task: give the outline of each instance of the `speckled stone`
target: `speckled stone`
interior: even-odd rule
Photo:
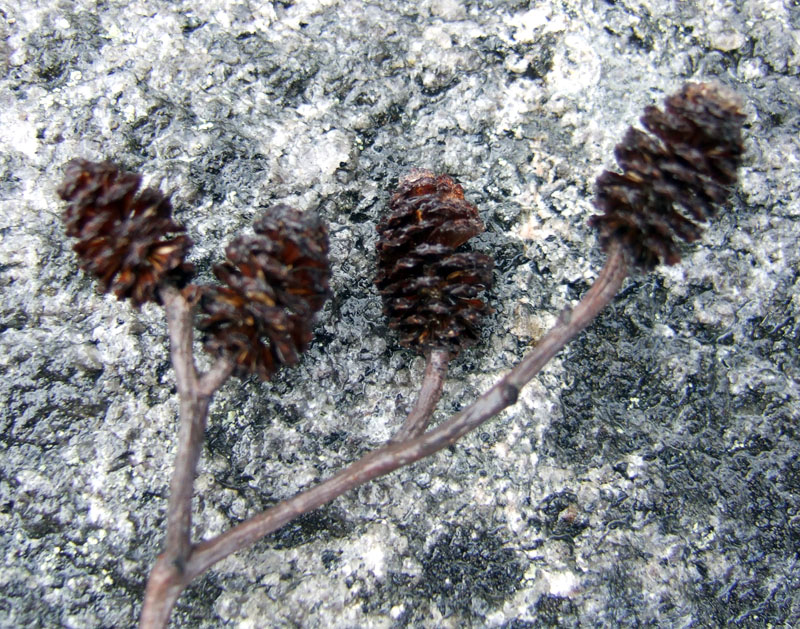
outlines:
[[[300,0],[290,3],[24,1],[0,9],[0,559],[0,627],[123,627],[135,624],[149,567],[161,547],[178,408],[160,308],[151,304],[140,311],[95,292],[63,235],[56,189],[69,158],[112,159],[173,194],[175,214],[196,244],[190,257],[206,280],[228,241],[267,206],[278,202],[318,209],[330,225],[334,296],[321,313],[314,343],[300,365],[268,383],[232,380],[221,389],[212,409],[196,490],[196,536],[209,536],[323,478],[390,436],[414,398],[424,365],[389,333],[373,283],[375,224],[399,178],[413,166],[449,173],[460,181],[488,227],[474,247],[496,257],[494,309],[482,342],[453,363],[437,420],[466,405],[512,366],[591,282],[603,262],[588,224],[594,177],[614,164],[612,149],[641,112],[690,80],[718,80],[740,92],[746,104],[746,160],[733,201],[677,266],[630,279],[612,306],[524,390],[517,405],[449,451],[372,483],[303,518],[214,568],[183,595],[173,618],[174,627],[288,627],[791,626],[800,624],[800,359],[800,139],[800,7],[778,0],[728,2],[431,0],[387,2]]]

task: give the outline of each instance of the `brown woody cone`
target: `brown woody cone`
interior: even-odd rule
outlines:
[[[204,332],[204,348],[214,355],[227,356],[235,362],[235,375],[242,377],[255,373],[263,380],[269,379],[281,365],[295,365],[312,338],[313,317],[330,294],[327,229],[314,211],[302,213],[286,205],[276,205],[266,211],[254,224],[255,236],[239,236],[226,249],[226,261],[214,267],[214,273],[225,286],[206,286],[200,288],[200,308],[207,316],[198,322],[198,328]]]
[[[74,158],[66,166],[65,177],[58,190],[59,197],[68,202],[63,218],[68,236],[80,239],[73,247],[80,258],[80,266],[99,278],[102,292],[112,291],[120,299],[129,298],[135,307],[149,301],[159,302],[158,288],[165,282],[183,285],[192,274],[193,266],[183,261],[192,243],[186,235],[169,236],[186,230],[171,219],[172,204],[160,191],[148,188],[136,195],[141,183],[141,175],[123,172],[109,162],[96,163]]]
[[[476,208],[464,200],[463,189],[451,177],[424,170],[415,170],[402,180],[390,201],[390,211],[376,226],[380,236],[377,248],[379,269],[375,282],[383,298],[384,312],[390,320],[390,327],[399,332],[401,344],[423,353],[430,349],[448,350],[452,356],[478,340],[480,318],[491,310],[479,296],[491,285],[493,261],[482,253],[456,252],[456,248],[484,229]]]
[[[595,206],[605,213],[591,217],[590,224],[598,229],[601,246],[606,250],[612,241],[622,244],[632,264],[647,272],[661,262],[671,265],[680,261],[680,255],[676,237],[693,243],[703,232],[698,224],[715,214],[717,205],[726,201],[736,178],[743,151],[741,129],[745,117],[735,94],[720,86],[690,83],[665,100],[665,112],[653,106],[647,107],[641,121],[650,134],[630,127],[623,141],[615,147],[615,157],[623,173],[604,171],[596,181]]]

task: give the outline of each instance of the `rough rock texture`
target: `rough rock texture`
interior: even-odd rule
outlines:
[[[210,535],[337,469],[388,437],[415,396],[423,361],[394,344],[374,284],[375,225],[398,178],[414,165],[457,177],[488,228],[473,245],[496,258],[494,308],[481,342],[454,362],[437,418],[463,406],[510,367],[570,303],[584,292],[604,259],[588,222],[594,177],[613,165],[613,147],[644,110],[689,80],[717,80],[737,90],[746,102],[745,161],[733,200],[677,265],[629,280],[615,304],[524,390],[517,405],[453,449],[352,493],[217,566],[181,597],[174,627],[277,627],[792,626],[800,622],[800,359],[800,226],[800,6],[778,0],[696,3],[647,0],[526,2],[432,0],[389,2],[302,0],[293,3],[28,1],[0,5],[0,436],[0,626],[121,627],[135,623],[146,576],[161,541],[178,408],[160,308],[149,304],[140,311],[96,292],[63,234],[56,188],[69,158],[112,159],[173,195],[174,215],[195,243],[190,260],[207,279],[227,242],[274,202],[318,209],[330,226],[333,298],[323,309],[311,347],[297,368],[284,370],[270,383],[230,381],[214,403],[196,489],[197,536]]]

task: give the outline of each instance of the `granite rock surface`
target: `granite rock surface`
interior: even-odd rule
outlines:
[[[796,626],[800,621],[800,245],[800,5],[788,0],[688,2],[572,0],[535,2],[484,0],[234,2],[0,1],[0,547],[0,627],[122,627],[135,625],[149,568],[160,549],[176,431],[177,402],[160,307],[133,308],[95,291],[64,238],[56,189],[69,158],[111,159],[173,194],[176,215],[196,243],[190,258],[206,280],[230,238],[248,228],[260,209],[277,202],[318,209],[330,226],[334,296],[321,313],[313,343],[300,365],[267,382],[230,380],[213,403],[196,489],[196,537],[209,537],[337,470],[389,437],[413,401],[424,365],[389,333],[373,283],[375,228],[395,183],[412,166],[449,173],[460,181],[488,227],[473,247],[496,258],[493,314],[481,343],[455,360],[436,418],[441,420],[467,404],[510,368],[586,290],[604,261],[588,224],[594,177],[613,164],[613,147],[644,109],[691,80],[717,80],[741,93],[747,114],[745,162],[734,198],[679,265],[632,277],[611,307],[523,391],[517,404],[452,449],[354,491],[216,566],[181,596],[172,627],[287,627]]]

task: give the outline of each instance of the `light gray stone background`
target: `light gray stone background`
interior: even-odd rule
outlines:
[[[7,627],[123,627],[135,624],[149,567],[160,549],[176,428],[177,405],[160,307],[139,311],[95,291],[64,238],[56,189],[69,158],[111,159],[173,194],[176,215],[196,242],[191,256],[206,281],[228,240],[248,227],[260,209],[278,201],[319,210],[330,225],[334,296],[320,315],[315,341],[299,367],[282,372],[272,383],[229,381],[214,403],[196,487],[196,535],[209,536],[325,477],[385,440],[399,424],[420,383],[423,361],[395,344],[373,285],[375,225],[398,178],[411,167],[427,167],[456,176],[488,225],[474,247],[496,257],[494,308],[481,344],[455,360],[436,420],[466,405],[520,359],[564,308],[583,295],[604,260],[588,225],[595,176],[613,165],[613,147],[644,109],[691,80],[716,80],[737,89],[746,104],[746,159],[734,198],[680,265],[631,278],[611,307],[524,391],[518,404],[452,449],[345,496],[213,568],[184,594],[173,618],[173,627],[289,627],[792,626],[800,622],[800,472],[798,219],[800,215],[800,4],[790,0],[688,2],[647,0],[530,2],[487,0],[233,2],[3,0],[0,4],[0,519],[0,625]]]

